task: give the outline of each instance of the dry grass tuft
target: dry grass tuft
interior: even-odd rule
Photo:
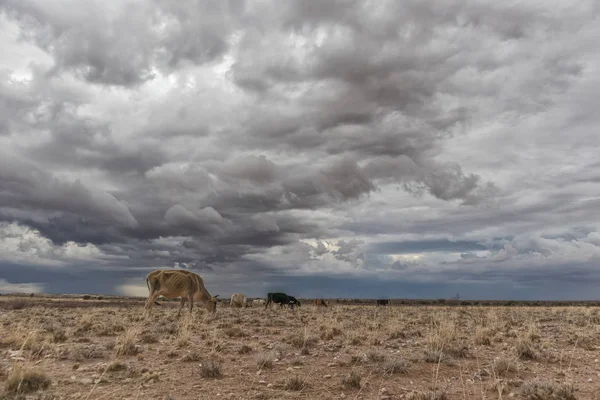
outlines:
[[[497,359],[493,362],[492,367],[496,375],[500,377],[505,377],[509,375],[517,372],[517,368],[516,361],[505,357],[502,357]]]
[[[141,352],[141,349],[136,345],[136,341],[139,334],[139,328],[130,328],[122,335],[117,338],[116,344],[116,348],[117,356],[127,356],[136,355]]]
[[[37,369],[22,365],[17,365],[10,373],[5,384],[6,393],[17,394],[22,394],[35,392],[40,390],[44,390],[50,387],[52,381],[46,373]]]
[[[549,381],[528,381],[523,384],[520,391],[521,398],[525,400],[577,400],[577,399],[573,385],[562,384]]]
[[[308,385],[301,377],[295,376],[296,377],[291,377],[286,380],[283,386],[284,389],[290,391],[301,391],[305,389]]]
[[[533,343],[528,337],[522,337],[518,339],[515,348],[517,356],[521,359],[528,359],[532,360],[537,358],[537,352]]]
[[[126,366],[128,365],[121,363],[118,359],[107,366],[106,371],[111,372],[125,371],[128,367]]]
[[[274,364],[272,359],[269,357],[263,356],[258,359],[257,362],[259,370],[266,369],[272,369]]]
[[[344,387],[350,389],[360,389],[362,385],[361,384],[362,379],[361,375],[354,371],[352,371],[347,375],[343,377],[341,382]]]
[[[390,360],[383,364],[383,372],[387,374],[407,374],[409,370],[409,365],[406,361],[400,360],[394,359],[396,360]]]
[[[445,392],[436,392],[430,391],[428,392],[413,392],[408,394],[406,398],[408,400],[447,400],[449,399]]]
[[[474,341],[475,344],[480,345],[490,346],[494,337],[494,332],[492,329],[488,328],[481,327],[477,327],[475,334]]]
[[[238,354],[248,354],[252,352],[253,351],[252,347],[249,346],[245,344],[241,346],[238,351]]]
[[[203,378],[220,378],[222,375],[221,370],[221,366],[219,362],[212,360],[210,360],[200,366],[200,373]]]

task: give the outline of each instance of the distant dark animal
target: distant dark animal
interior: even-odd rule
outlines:
[[[385,306],[389,304],[389,300],[385,299],[378,299],[377,302],[377,306]]]
[[[315,306],[320,307],[327,307],[327,306],[326,302],[322,299],[315,299],[313,303],[314,303]]]
[[[300,302],[294,297],[288,295],[284,293],[268,293],[267,298],[267,302],[264,304],[266,309],[270,304],[274,303],[275,304],[279,304],[282,308],[285,304],[293,308],[294,304],[300,306]]]
[[[294,309],[292,308],[296,305],[300,307],[301,305],[301,303],[293,296],[287,296],[289,297],[289,301],[288,303],[290,307],[290,308]]]

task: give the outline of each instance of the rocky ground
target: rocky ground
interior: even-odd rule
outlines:
[[[147,319],[142,318],[143,302],[121,300],[90,303],[75,299],[55,301],[1,296],[0,301],[0,398],[63,399],[355,399],[600,399],[600,307],[580,307],[391,306],[387,307],[339,305],[333,302],[324,310],[305,304],[298,309],[261,308],[231,309],[220,304],[214,317],[199,307],[192,315],[185,311],[178,320],[175,303],[164,303]]]

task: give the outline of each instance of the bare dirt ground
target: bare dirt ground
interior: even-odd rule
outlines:
[[[154,307],[152,318],[142,319],[142,301],[105,301],[90,303],[74,299],[33,299],[2,296],[0,302],[0,399],[272,399],[510,399],[600,399],[600,308],[594,307],[377,306],[339,305],[333,302],[325,310],[306,304],[297,309],[263,308],[231,309],[220,304],[214,317],[198,306],[191,317],[186,309],[177,320],[175,303],[163,303],[163,307]]]

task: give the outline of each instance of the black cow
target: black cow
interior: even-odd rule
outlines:
[[[385,299],[378,299],[377,302],[377,306],[385,306],[389,304],[389,300]]]
[[[294,307],[294,305],[301,306],[301,303],[293,296],[287,296],[289,297],[289,301],[288,304],[292,310]]]
[[[268,293],[267,298],[267,302],[264,304],[266,309],[271,303],[279,304],[282,308],[285,304],[293,308],[294,304],[300,306],[300,302],[294,297],[288,295],[284,293]]]

